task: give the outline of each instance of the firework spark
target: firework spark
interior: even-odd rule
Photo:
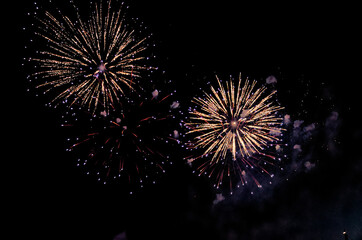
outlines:
[[[283,130],[281,126],[283,119],[278,116],[278,111],[284,109],[272,101],[276,91],[266,94],[266,87],[256,88],[256,80],[250,83],[248,79],[245,82],[243,87],[241,87],[242,81],[239,75],[239,81],[236,87],[231,79],[225,87],[217,77],[218,89],[211,87],[211,94],[205,93],[205,98],[194,98],[193,103],[197,106],[190,111],[190,116],[189,121],[185,124],[188,129],[187,134],[194,136],[192,141],[189,142],[188,148],[194,151],[200,151],[200,154],[190,156],[186,158],[189,163],[199,162],[197,169],[199,171],[199,175],[204,174],[216,178],[216,185],[217,189],[223,183],[225,175],[230,178],[230,188],[232,184],[231,178],[237,177],[238,181],[244,184],[247,180],[248,176],[260,187],[259,181],[254,177],[253,170],[257,169],[261,172],[272,175],[267,169],[266,165],[274,165],[273,161],[275,157],[267,153],[266,149],[280,141],[280,137]]]
[[[120,96],[124,95],[126,89],[135,91],[136,80],[141,76],[143,71],[152,68],[141,64],[147,58],[144,53],[147,48],[146,38],[137,40],[137,34],[126,25],[122,8],[117,11],[112,11],[111,0],[106,3],[95,4],[89,19],[85,20],[81,17],[76,6],[74,6],[76,13],[74,20],[60,13],[58,18],[49,12],[45,12],[44,18],[38,18],[40,24],[35,34],[46,40],[46,50],[39,51],[38,56],[29,59],[36,64],[36,72],[32,75],[37,79],[43,79],[43,83],[36,86],[46,88],[45,92],[56,90],[58,93],[51,103],[68,102],[72,105],[76,102],[94,111],[100,106],[104,106],[102,110],[109,110],[110,106],[120,102]]]

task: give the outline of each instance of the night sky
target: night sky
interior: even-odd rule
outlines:
[[[206,81],[215,81],[215,74],[226,80],[230,76],[254,79],[262,83],[271,75],[277,79],[278,99],[293,122],[303,120],[300,134],[302,149],[298,156],[291,150],[288,155],[294,165],[286,166],[286,171],[291,171],[287,178],[281,178],[271,187],[263,189],[252,195],[246,190],[241,190],[232,196],[224,195],[224,200],[217,202],[216,193],[208,179],[196,176],[182,158],[184,150],[180,150],[179,158],[174,156],[173,164],[155,185],[150,185],[131,195],[119,184],[104,185],[92,177],[86,175],[76,165],[76,160],[67,150],[67,134],[60,125],[60,111],[45,106],[44,97],[36,97],[34,91],[27,92],[29,84],[26,78],[28,74],[22,65],[25,53],[24,46],[28,44],[30,36],[21,29],[30,20],[26,13],[34,10],[33,1],[19,4],[14,1],[11,29],[16,32],[10,38],[13,74],[6,79],[16,85],[9,91],[12,95],[2,104],[10,104],[11,115],[4,111],[4,116],[11,118],[6,150],[12,153],[3,155],[10,167],[2,170],[8,175],[5,185],[10,187],[11,224],[16,226],[12,239],[51,239],[88,239],[113,240],[119,233],[126,232],[128,239],[219,239],[226,240],[291,239],[295,240],[310,239],[342,240],[344,229],[352,240],[362,239],[362,159],[360,151],[362,132],[360,117],[361,104],[359,83],[360,53],[356,6],[327,5],[319,6],[303,2],[288,5],[232,3],[225,1],[210,1],[196,4],[192,1],[135,1],[126,1],[128,16],[137,18],[144,23],[153,34],[152,39],[156,44],[155,52],[160,69],[165,72],[164,77],[172,81],[182,108],[187,109],[193,96],[200,93],[199,88],[206,87]],[[305,127],[314,125],[313,132],[307,132]],[[292,125],[290,135],[297,130]],[[302,138],[307,134],[312,135],[307,139]],[[67,3],[63,2],[60,7],[66,7]]]

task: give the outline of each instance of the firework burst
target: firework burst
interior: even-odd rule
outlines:
[[[256,176],[258,173],[263,173],[273,176],[268,170],[269,167],[275,165],[275,157],[269,153],[269,147],[277,145],[280,141],[280,137],[283,130],[281,126],[283,119],[278,116],[278,111],[284,109],[273,101],[276,91],[266,94],[266,87],[256,88],[256,81],[251,82],[247,79],[242,87],[242,81],[239,75],[239,80],[236,86],[232,80],[223,85],[217,77],[218,89],[211,87],[211,93],[205,93],[205,98],[194,98],[192,102],[197,106],[190,110],[190,115],[189,120],[184,124],[188,129],[187,135],[193,136],[191,141],[188,142],[188,148],[196,153],[186,158],[189,164],[195,165],[199,175],[205,174],[210,178],[215,178],[215,187],[219,188],[220,185],[228,181],[231,189],[234,182],[244,185],[248,179],[252,179],[260,188],[261,185]]]
[[[45,88],[45,92],[53,91],[57,94],[50,103],[57,105],[61,102],[66,102],[70,105],[77,103],[94,112],[101,105],[100,111],[109,110],[111,105],[119,103],[121,97],[137,88],[137,81],[145,71],[153,68],[145,65],[146,56],[147,42],[148,37],[138,38],[137,33],[126,25],[122,7],[112,7],[111,0],[105,2],[95,3],[89,18],[85,19],[81,17],[77,7],[73,4],[76,13],[73,18],[63,15],[60,11],[55,15],[46,11],[44,17],[37,17],[39,23],[35,34],[45,41],[45,46],[42,51],[37,51],[37,56],[30,58],[31,63],[35,63],[35,73],[31,76],[42,83],[37,84],[37,88]]]
[[[119,183],[126,183],[130,186],[138,185],[142,187],[148,182],[154,183],[161,174],[164,173],[167,165],[172,163],[169,156],[170,152],[168,151],[177,140],[173,137],[172,130],[174,115],[174,110],[171,106],[170,100],[173,94],[162,96],[153,96],[141,101],[128,102],[118,109],[113,109],[108,113],[105,111],[90,116],[89,112],[78,109],[70,108],[64,117],[64,122],[63,126],[72,130],[73,137],[68,139],[71,143],[68,151],[73,152],[78,157],[78,166],[83,167],[87,174],[96,175],[99,181],[106,183],[114,182]]]

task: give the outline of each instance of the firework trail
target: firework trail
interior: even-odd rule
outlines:
[[[74,153],[78,160],[78,166],[82,166],[87,174],[96,175],[99,181],[106,183],[126,183],[130,185],[143,187],[147,183],[155,183],[156,179],[164,172],[168,164],[173,164],[170,160],[170,155],[173,144],[177,142],[173,135],[173,128],[174,111],[171,107],[172,94],[163,96],[161,94],[157,97],[150,97],[142,101],[132,102],[130,101],[118,109],[112,109],[109,114],[105,111],[90,116],[90,112],[82,112],[80,108],[75,111],[70,110],[65,114],[63,126],[72,130],[73,136],[69,140],[71,144],[68,150]]]
[[[259,188],[261,185],[257,178],[257,175],[266,174],[272,177],[274,176],[268,169],[276,164],[276,158],[269,153],[280,143],[283,129],[281,127],[283,119],[277,112],[284,109],[273,101],[276,91],[266,94],[266,87],[256,88],[256,81],[251,82],[247,79],[242,87],[242,81],[239,75],[239,81],[236,86],[232,80],[223,85],[217,77],[218,89],[211,87],[211,93],[204,92],[204,98],[194,98],[192,102],[195,104],[195,108],[190,109],[190,118],[184,123],[188,130],[187,133],[193,139],[188,142],[188,149],[194,152],[192,155],[185,158],[189,164],[195,165],[199,175],[203,174],[215,179],[215,187],[218,188],[224,183],[228,183],[231,192],[235,182],[244,185],[249,178],[256,183]]]
[[[37,52],[37,56],[30,58],[30,62],[35,63],[35,72],[31,76],[38,81],[43,80],[36,87],[45,88],[45,92],[54,91],[56,95],[51,102],[56,105],[64,101],[71,105],[75,103],[81,105],[94,112],[101,105],[100,111],[109,111],[111,106],[119,103],[121,97],[138,87],[136,79],[140,78],[143,72],[153,68],[145,65],[145,61],[149,58],[146,54],[147,44],[147,37],[139,39],[135,31],[126,25],[122,7],[112,7],[111,1],[95,3],[88,19],[83,19],[74,3],[75,17],[71,18],[59,12],[56,16],[46,10],[44,18],[37,17],[39,23],[35,34],[47,43],[43,50]]]

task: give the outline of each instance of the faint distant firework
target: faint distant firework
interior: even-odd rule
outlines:
[[[75,13],[73,18],[64,14],[59,10],[55,15],[47,10],[41,18],[38,13],[35,34],[46,43],[38,48],[37,54],[28,59],[34,66],[35,72],[30,76],[37,81],[36,88],[43,88],[45,92],[55,92],[55,97],[51,100],[51,104],[57,105],[62,102],[68,105],[78,104],[94,112],[100,107],[99,111],[109,111],[112,105],[116,105],[120,103],[121,98],[129,92],[139,88],[138,80],[145,71],[155,68],[145,65],[150,56],[146,51],[148,47],[147,41],[149,36],[141,38],[132,26],[126,24],[122,6],[115,5],[109,1],[94,3],[91,13],[88,18],[81,17],[80,11],[71,0]]]
[[[172,146],[178,140],[174,137],[173,130],[173,121],[176,109],[174,109],[169,101],[172,97],[172,94],[164,96],[153,94],[153,96],[145,99],[142,101],[128,102],[117,109],[113,109],[108,113],[105,111],[90,116],[89,112],[83,112],[75,107],[70,108],[64,117],[64,122],[63,126],[71,130],[71,136],[68,140],[70,144],[68,151],[73,152],[78,160],[77,165],[81,167],[89,175],[97,176],[98,181],[105,183],[126,183],[130,186],[138,185],[142,187],[147,183],[154,183],[166,170],[168,164],[172,164],[170,157]]]
[[[274,176],[270,170],[277,165],[276,156],[272,154],[278,147],[281,141],[283,119],[279,112],[283,107],[279,106],[275,100],[275,91],[268,92],[265,86],[256,89],[256,81],[251,82],[247,79],[243,82],[240,77],[236,86],[231,78],[225,85],[217,77],[218,88],[211,87],[211,92],[204,92],[204,98],[196,97],[192,101],[196,107],[189,109],[189,118],[184,122],[188,130],[186,134],[192,139],[187,143],[187,147],[193,154],[185,158],[189,164],[193,166],[198,175],[205,175],[215,180],[214,186],[218,188],[226,184],[232,193],[234,185],[240,186],[246,184],[250,180],[256,183],[258,187],[262,187],[258,179],[262,175]]]

